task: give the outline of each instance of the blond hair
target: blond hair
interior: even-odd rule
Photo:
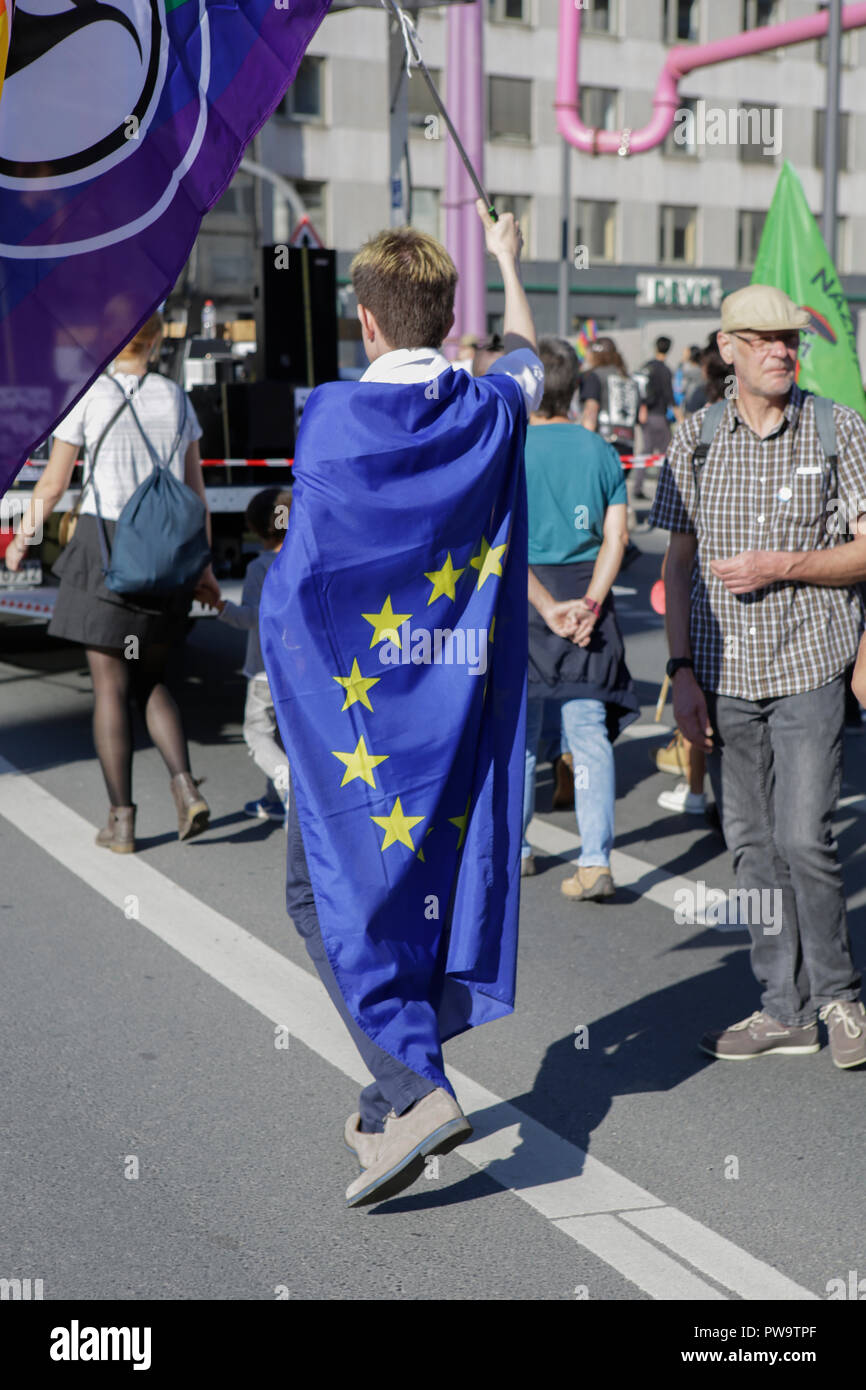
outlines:
[[[157,311],[150,316],[133,337],[120,351],[116,356],[131,355],[138,355],[148,347],[152,347],[157,339],[162,335],[164,328],[164,322],[162,314]]]
[[[366,243],[350,264],[350,275],[358,303],[372,313],[386,341],[394,348],[439,348],[451,326],[458,273],[446,248],[432,237],[410,226],[383,231]]]

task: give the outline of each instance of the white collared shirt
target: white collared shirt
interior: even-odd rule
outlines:
[[[433,380],[445,371],[457,367],[438,350],[430,348],[415,349],[395,349],[375,359],[359,380],[398,384],[418,384]],[[523,391],[528,416],[540,404],[544,387],[544,369],[538,357],[530,349],[517,349],[495,360],[485,375],[504,374],[516,380]]]

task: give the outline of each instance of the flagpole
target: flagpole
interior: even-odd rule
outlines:
[[[0,99],[1,99],[9,49],[11,42],[11,30],[14,0],[0,0]]]
[[[842,21],[842,0],[829,0],[828,57],[828,72],[824,162],[823,235],[832,263],[836,265],[839,152]]]

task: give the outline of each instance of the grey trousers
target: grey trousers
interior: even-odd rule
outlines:
[[[258,767],[263,771],[269,782],[269,793],[272,787],[280,799],[284,799],[288,783],[288,765],[286,755],[277,737],[277,727],[274,707],[268,680],[263,677],[253,677],[248,680],[244,715],[243,736],[250,753]]]
[[[360,1093],[361,1130],[365,1132],[382,1132],[386,1115],[393,1109],[398,1116],[435,1089],[435,1084],[419,1075],[379,1047],[362,1031],[350,1013],[324,948],[299,823],[296,802],[290,786],[289,795],[286,902],[288,911],[325,987],[374,1081]]]
[[[739,891],[762,893],[763,910],[749,914],[752,969],[762,989],[761,1008],[786,1027],[813,1023],[818,1008],[834,1000],[858,1000],[861,981],[852,961],[841,872],[831,821],[841,785],[841,761],[844,714],[844,680],[841,676],[818,690],[755,702],[707,693],[708,711],[718,746],[709,759],[712,781],[721,780],[723,828],[733,858]]]

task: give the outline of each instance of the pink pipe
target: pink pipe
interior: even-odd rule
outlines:
[[[659,79],[654,100],[654,113],[649,125],[638,131],[612,132],[590,128],[580,119],[578,68],[580,37],[580,12],[574,0],[560,0],[559,33],[559,64],[556,101],[558,131],[568,142],[584,152],[625,155],[649,150],[661,144],[673,128],[678,102],[678,84],[681,78],[696,69],[815,39],[827,33],[830,19],[829,11],[777,25],[762,27],[704,45],[680,46],[670,52]],[[866,2],[843,6],[842,25],[844,30],[866,27]]]
[[[486,274],[483,232],[474,205],[476,193],[453,142],[446,137],[446,183],[444,204],[446,212],[446,243],[459,272],[455,304],[455,323],[446,350],[449,356],[456,356],[457,340],[461,334],[469,332],[482,336],[486,328]],[[480,3],[450,6],[447,18],[447,83],[446,96],[449,112],[480,179],[484,182],[484,111],[483,10]]]

